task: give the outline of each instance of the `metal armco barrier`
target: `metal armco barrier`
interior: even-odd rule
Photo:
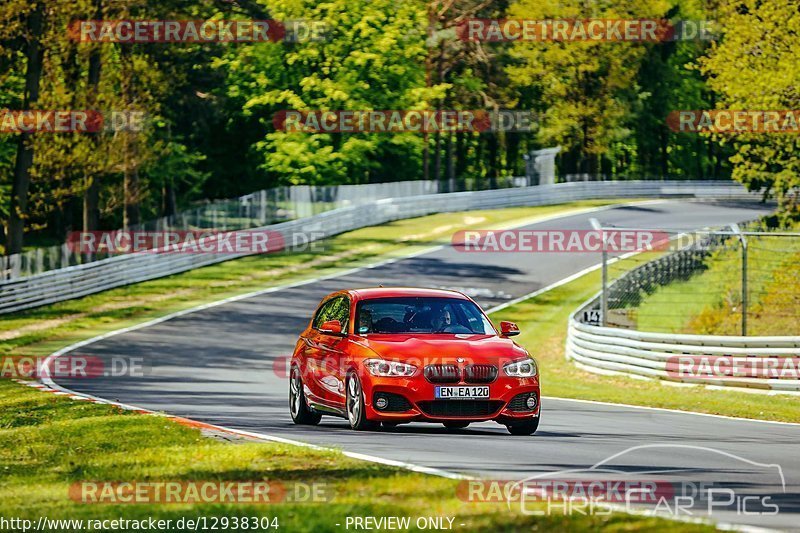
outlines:
[[[734,388],[746,388],[756,392],[800,394],[800,336],[716,336],[645,332],[636,330],[601,326],[584,323],[585,312],[600,309],[600,298],[599,294],[570,316],[566,345],[566,356],[575,362],[578,367],[591,372],[609,375],[623,375],[681,383]],[[624,275],[610,287],[627,285],[626,276],[636,276],[636,270]],[[653,262],[670,263],[663,258]]]
[[[293,234],[302,233],[316,240],[356,229],[402,219],[437,213],[526,206],[552,205],[581,200],[623,198],[657,198],[680,197],[708,200],[730,200],[759,199],[760,195],[749,192],[737,183],[720,181],[622,181],[618,182],[580,182],[496,190],[435,194],[378,200],[368,204],[341,208],[304,218],[260,228],[281,233],[288,244]],[[0,282],[0,314],[27,309],[80,297],[134,283],[159,278],[240,257],[245,254],[187,254],[171,253],[157,254],[144,252],[117,256],[90,263],[49,271],[29,277]]]

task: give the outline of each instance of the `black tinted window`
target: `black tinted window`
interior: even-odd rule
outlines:
[[[355,332],[359,334],[380,333],[415,333],[428,334],[437,333],[494,335],[495,332],[491,324],[476,305],[468,300],[449,298],[399,298],[380,298],[361,301],[358,305]]]

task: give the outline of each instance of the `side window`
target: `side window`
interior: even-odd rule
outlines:
[[[335,303],[333,299],[324,303],[319,309],[312,322],[312,327],[318,330],[322,323],[326,321],[333,303]]]
[[[342,297],[340,298],[336,298],[331,312],[332,314],[330,320],[337,320],[341,323],[343,332],[348,332],[348,326],[350,310],[350,303],[348,297]]]
[[[347,331],[349,319],[349,298],[342,296],[331,299],[324,303],[317,313],[312,323],[313,329],[319,329],[324,322],[331,320],[338,320],[342,325],[342,330]]]

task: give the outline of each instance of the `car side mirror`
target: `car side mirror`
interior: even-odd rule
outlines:
[[[501,321],[500,326],[501,332],[501,336],[506,337],[510,337],[515,336],[520,334],[520,330],[516,323],[508,321]]]
[[[325,322],[320,326],[319,331],[326,334],[332,335],[343,336],[341,321],[337,320],[330,320]]]

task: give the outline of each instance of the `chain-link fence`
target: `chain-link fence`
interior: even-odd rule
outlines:
[[[670,244],[662,249],[612,258],[604,263],[604,285],[597,315],[608,326],[664,333],[679,333],[709,335],[797,335],[800,331],[800,233],[770,230],[753,223],[742,229],[735,227],[725,231],[705,231],[692,233],[658,232],[669,236]]]
[[[328,211],[309,217],[278,223],[261,229],[282,236],[284,243],[298,233],[307,236],[310,242],[368,226],[437,213],[529,206],[554,205],[582,200],[622,198],[692,198],[723,201],[757,201],[759,196],[732,182],[704,181],[665,182],[644,181],[638,182],[569,183],[529,187],[444,194],[431,194],[385,199]],[[158,253],[140,252],[116,255],[103,260],[49,271],[32,276],[0,281],[0,313],[17,311],[96,293],[112,288],[166,276],[255,253],[247,250],[237,253],[222,249],[208,253]]]
[[[292,220],[305,218],[338,208],[362,205],[383,199],[417,196],[460,190],[482,190],[490,187],[498,189],[523,186],[527,184],[526,179],[509,177],[496,180],[492,183],[474,180],[462,181],[457,184],[432,180],[423,180],[352,185],[326,186],[313,186],[303,185],[280,187],[258,191],[241,197],[210,202],[184,210],[172,216],[159,218],[129,227],[128,231],[154,232],[171,231],[210,231],[221,232],[250,229]],[[49,271],[92,262],[108,258],[108,253],[83,254],[75,247],[66,244],[39,248],[8,256],[0,256],[0,281],[26,277]]]

